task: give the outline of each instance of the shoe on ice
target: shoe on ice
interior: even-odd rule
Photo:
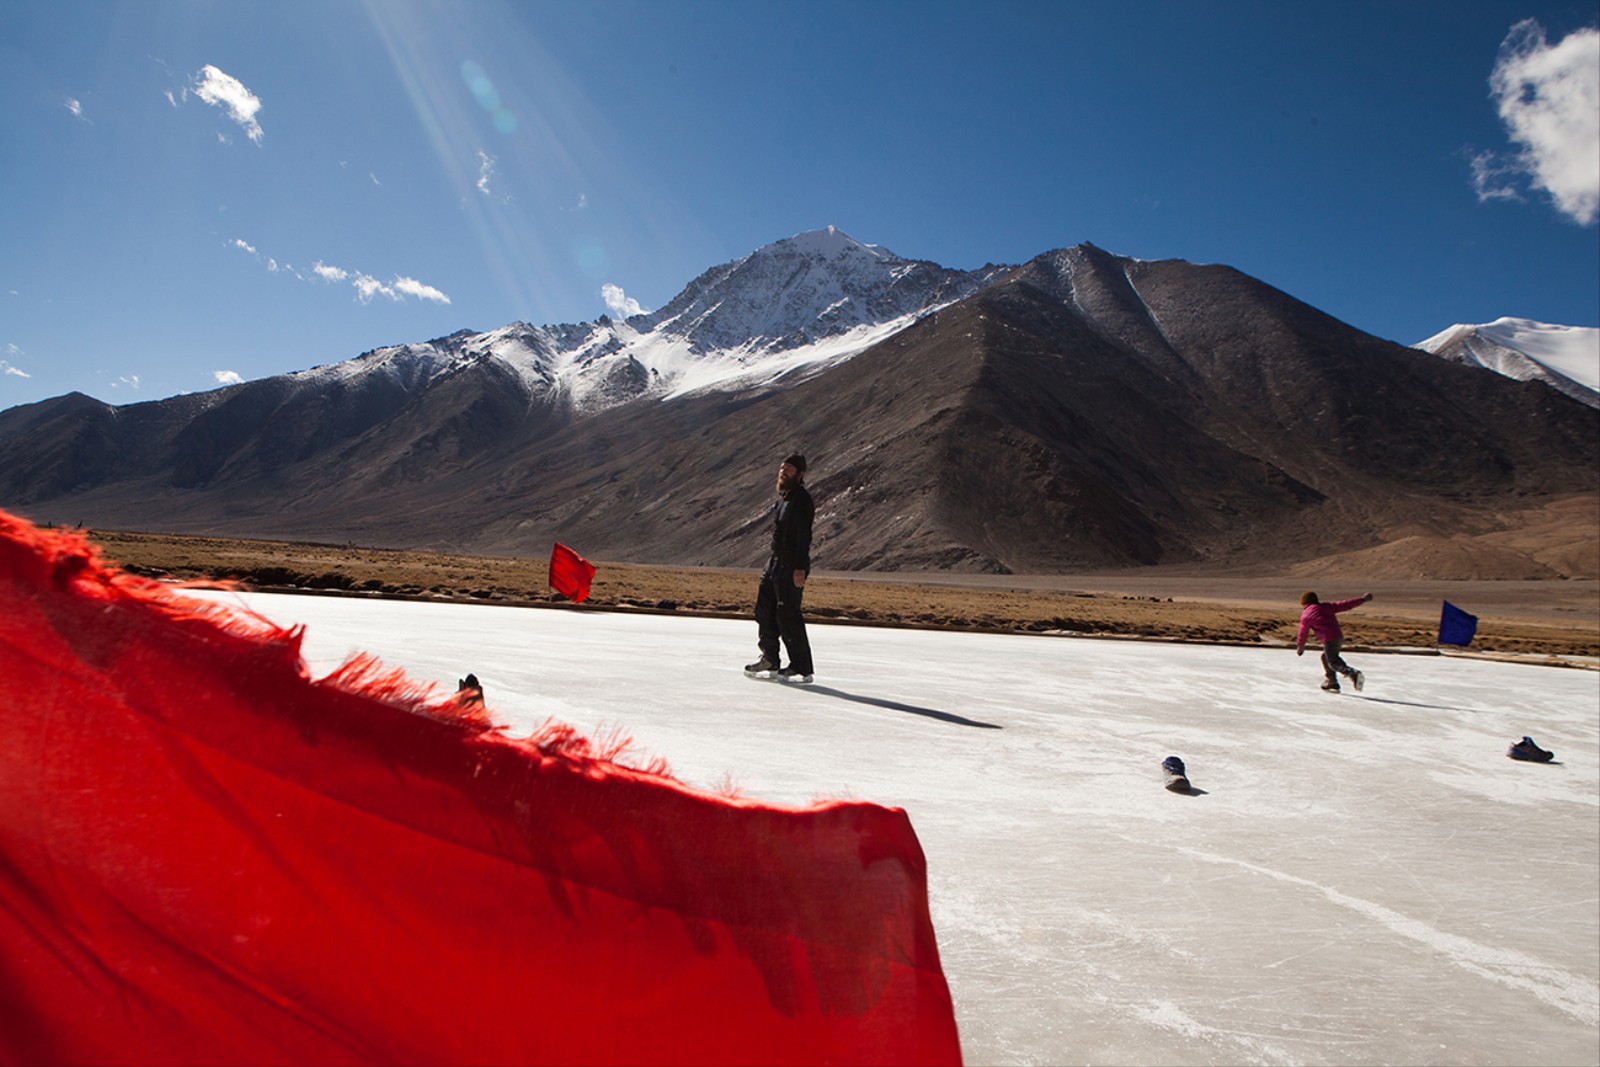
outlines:
[[[1191,786],[1186,776],[1185,766],[1180,757],[1170,756],[1163,760],[1162,766],[1167,778],[1165,787],[1169,790],[1177,792],[1190,792]]]
[[[1319,687],[1324,691],[1335,693],[1340,692],[1340,686],[1335,682],[1325,682]]]
[[[763,656],[759,660],[744,667],[744,672],[749,675],[769,675],[778,670],[778,666]]]
[[[802,673],[791,666],[783,668],[778,671],[778,677],[782,680],[793,683],[808,684],[813,681],[813,675],[809,673]]]
[[[1534,743],[1530,737],[1524,736],[1520,742],[1514,743],[1508,748],[1507,755],[1513,759],[1540,762],[1549,762],[1553,760],[1553,752],[1542,749]]]

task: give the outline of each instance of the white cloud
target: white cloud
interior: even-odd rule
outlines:
[[[479,175],[475,184],[478,190],[486,196],[492,195],[490,187],[490,180],[493,174],[495,162],[495,157],[489,155],[481,149],[477,153],[479,161]]]
[[[86,116],[81,101],[75,98],[67,97],[64,102],[64,107],[75,117],[86,122],[89,121]]]
[[[356,290],[358,300],[364,305],[380,294],[398,303],[408,297],[444,304],[452,303],[451,298],[439,289],[411,277],[397,276],[388,283],[364,272],[352,271],[317,260],[308,272],[265,256],[243,239],[236,238],[226,243],[248,253],[264,265],[269,272],[289,274],[302,281],[319,281],[333,283],[349,281]]]
[[[613,315],[620,318],[627,318],[632,316],[646,313],[646,309],[636,300],[627,296],[622,288],[612,283],[607,283],[601,286],[601,296]]]
[[[435,302],[447,304],[452,302],[446,294],[436,288],[409,277],[398,276],[390,283],[383,282],[367,274],[356,273],[352,282],[357,290],[358,298],[362,303],[369,303],[374,296],[381,295],[399,303],[407,295]]]
[[[450,298],[437,288],[425,284],[413,278],[401,276],[396,278],[392,286],[395,291],[401,294],[414,296],[420,299],[447,304],[451,303]]]
[[[213,377],[219,384],[228,385],[240,384],[245,380],[237,372],[230,370],[218,370],[213,372]]]
[[[31,378],[30,374],[6,360],[0,359],[0,375],[24,378]],[[8,342],[6,346],[6,355],[12,357],[24,355],[22,348],[14,343]]]
[[[1473,155],[1470,160],[1474,188],[1480,202],[1492,200],[1523,200],[1522,196],[1517,180],[1526,174],[1526,168],[1516,159],[1508,159],[1493,151],[1485,151]]]
[[[1508,158],[1492,152],[1480,153],[1472,158],[1473,178],[1480,200],[1518,198],[1521,181],[1549,194],[1560,212],[1583,226],[1593,223],[1600,214],[1600,29],[1588,28],[1575,31],[1554,45],[1548,43],[1543,26],[1531,18],[1514,25],[1503,43],[1489,82],[1498,110],[1517,152]]]
[[[204,102],[224,108],[231,119],[243,128],[252,141],[259,144],[265,133],[255,117],[261,108],[261,101],[236,79],[212,65],[207,64],[195,77],[194,93]]]
[[[368,275],[362,274],[357,274],[352,283],[357,290],[359,300],[364,304],[369,302],[374,295],[385,291],[386,287],[376,279]]]
[[[121,376],[117,381],[111,383],[111,388],[115,389],[125,386],[134,390],[138,390],[140,386],[140,378],[137,374]]]

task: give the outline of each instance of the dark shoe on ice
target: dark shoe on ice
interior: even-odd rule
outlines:
[[[1549,762],[1553,760],[1553,752],[1541,749],[1530,737],[1524,736],[1521,741],[1513,744],[1508,748],[1507,755],[1513,759],[1540,762]]]
[[[1352,682],[1354,689],[1358,692],[1362,692],[1364,685],[1364,674],[1359,670],[1354,670],[1352,677]]]
[[[1335,693],[1340,692],[1340,686],[1336,683],[1325,682],[1319,687],[1324,691]]]
[[[806,684],[813,682],[813,675],[809,673],[802,673],[791,666],[783,668],[778,671],[778,677],[782,680],[793,683]]]
[[[769,676],[778,670],[778,666],[763,656],[761,659],[744,667],[744,671],[747,675],[758,676]]]
[[[1175,756],[1170,756],[1163,760],[1162,765],[1167,777],[1166,789],[1176,792],[1190,792],[1192,787],[1186,776],[1186,769],[1182,760]]]

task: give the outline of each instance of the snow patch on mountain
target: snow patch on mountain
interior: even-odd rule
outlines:
[[[832,226],[774,242],[736,261],[707,270],[664,308],[618,321],[604,316],[590,323],[536,326],[518,322],[484,333],[461,332],[426,343],[389,347],[296,376],[318,379],[383,373],[411,390],[486,358],[511,367],[530,399],[555,399],[579,413],[594,412],[647,395],[669,400],[703,391],[750,388],[823,369],[862,352],[923,316],[966,297],[1008,268],[991,266],[968,272],[904,259],[879,246],[864,244]]]
[[[1005,268],[990,267],[971,272],[954,270],[923,261],[906,260],[879,246],[864,244],[832,226],[773,242],[736,261],[707,271],[664,307],[649,315],[628,320],[642,331],[676,336],[688,340],[692,351],[700,354],[741,352],[746,363],[761,356],[809,346],[868,327],[927,312],[968,295]]]
[[[1600,407],[1600,329],[1548,324],[1523,318],[1503,317],[1486,324],[1457,324],[1413,346],[1458,363],[1484,367],[1516,380],[1539,380],[1591,406]]]
[[[289,373],[283,376],[297,387],[315,388],[338,382],[361,380],[388,379],[407,392],[418,392],[440,377],[453,371],[462,361],[461,357],[435,342],[384,347],[368,352],[355,358]]]
[[[907,315],[880,324],[858,324],[841,333],[809,344],[776,351],[753,344],[718,353],[712,359],[696,354],[686,343],[670,340],[653,351],[641,354],[641,362],[659,371],[670,385],[661,399],[669,400],[699,392],[751,388],[799,373],[812,374],[849,358],[909,326],[918,316]]]

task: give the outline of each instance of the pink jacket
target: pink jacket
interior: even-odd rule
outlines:
[[[1336,615],[1364,604],[1364,596],[1351,599],[1306,605],[1303,610],[1297,635],[1297,650],[1303,649],[1309,632],[1314,630],[1323,643],[1344,638]]]

